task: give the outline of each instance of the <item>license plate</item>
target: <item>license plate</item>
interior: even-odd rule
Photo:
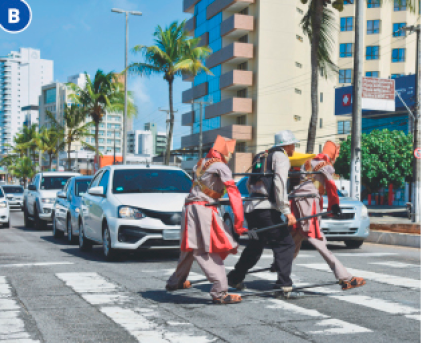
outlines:
[[[163,239],[166,240],[180,240],[180,230],[164,230],[163,233]]]

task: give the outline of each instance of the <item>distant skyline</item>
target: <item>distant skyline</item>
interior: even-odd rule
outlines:
[[[143,16],[129,16],[129,49],[138,44],[153,45],[153,33],[157,25],[168,26],[172,21],[188,19],[190,15],[182,12],[182,0],[77,0],[67,1],[45,0],[27,0],[32,10],[33,15],[32,22],[27,30],[18,34],[9,34],[0,29],[0,55],[4,55],[13,50],[17,51],[22,47],[29,47],[41,50],[41,58],[54,60],[54,81],[66,82],[68,76],[85,72],[93,76],[98,68],[106,72],[114,71],[119,72],[124,69],[124,50],[125,18],[124,14],[111,13],[111,8],[141,11]],[[134,123],[134,128],[143,130],[144,123],[152,121],[156,123],[160,131],[165,131],[166,113],[158,111],[159,107],[168,108],[168,86],[161,76],[144,77],[128,76],[129,90],[134,92],[135,102],[139,109],[139,113]],[[174,135],[174,147],[179,148],[181,136],[189,134],[189,128],[181,127],[181,114],[190,110],[190,105],[181,104],[181,93],[190,87],[190,83],[183,82],[178,77],[174,85],[174,99],[175,109],[180,110],[176,115]],[[129,62],[140,61],[141,56],[129,52]]]

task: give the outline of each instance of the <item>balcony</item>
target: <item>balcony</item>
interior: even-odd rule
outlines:
[[[182,126],[192,126],[194,122],[194,111],[192,111],[182,114]]]
[[[205,82],[190,89],[183,92],[182,95],[182,102],[185,103],[190,103],[195,99],[201,98],[202,97],[208,95],[208,84],[209,83]]]
[[[211,68],[223,63],[228,63],[239,64],[247,61],[253,58],[254,54],[253,53],[253,44],[235,42],[216,52],[209,56],[206,62],[206,67]]]
[[[225,11],[238,12],[249,6],[251,4],[255,3],[255,0],[215,0],[213,3],[208,6],[207,11],[207,17],[208,21],[210,19],[222,11]]]
[[[234,91],[245,88],[245,87],[249,87],[253,85],[253,71],[236,70],[223,74],[220,78],[220,90],[229,90]]]
[[[254,30],[254,16],[235,14],[229,18],[225,20],[221,23],[221,37],[237,38],[241,37],[245,35]]]
[[[241,141],[252,141],[252,126],[240,125],[232,125],[212,130],[203,132],[203,145],[212,144],[215,140],[218,135],[221,135],[227,138],[235,139]],[[183,148],[188,147],[198,146],[199,142],[199,133],[190,135],[181,138],[181,145]]]
[[[187,20],[185,26],[185,30],[188,34],[190,36],[194,36],[194,32],[196,28],[196,18],[194,15],[191,19]]]
[[[183,3],[183,12],[190,13],[194,14],[194,6],[201,0],[184,0]]]
[[[200,39],[199,44],[198,42],[198,47],[202,47],[210,45],[209,44],[209,33],[207,32],[205,33],[199,37]]]
[[[205,110],[205,119],[208,119],[224,115],[237,115],[248,114],[252,113],[252,99],[246,98],[230,98],[206,107]]]

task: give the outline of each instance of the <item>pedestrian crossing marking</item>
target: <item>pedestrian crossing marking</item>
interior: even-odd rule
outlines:
[[[331,335],[344,334],[367,333],[372,332],[372,330],[353,324],[337,319],[326,319],[316,323],[317,326],[330,327],[325,329],[316,331],[311,331],[307,333],[311,334],[316,334]]]
[[[411,279],[409,278],[396,276],[385,274],[373,272],[350,268],[347,268],[352,275],[356,275],[363,278],[377,282],[396,286],[413,289],[421,289],[421,284],[420,280]],[[318,270],[331,273],[331,270],[328,265],[324,264],[298,264],[298,266],[310,269]]]
[[[46,266],[65,265],[72,265],[75,263],[69,262],[44,262],[40,263],[35,263],[15,264],[0,264],[0,268],[8,268],[13,267],[18,268],[27,267]]]
[[[397,253],[335,253],[335,256],[344,257],[378,257],[393,256],[400,255]]]
[[[372,262],[368,264],[373,265],[381,265],[394,268],[420,268],[420,265],[403,263],[402,262],[388,261],[384,261],[382,262]]]

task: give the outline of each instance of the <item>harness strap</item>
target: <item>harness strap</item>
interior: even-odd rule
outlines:
[[[202,192],[208,196],[214,199],[218,199],[222,197],[223,197],[224,193],[218,192],[211,189],[201,182],[201,178],[211,165],[218,162],[222,162],[222,160],[218,158],[210,158],[202,167],[203,161],[203,159],[199,160],[196,171],[196,179],[193,183],[193,187],[198,186],[199,186]]]

